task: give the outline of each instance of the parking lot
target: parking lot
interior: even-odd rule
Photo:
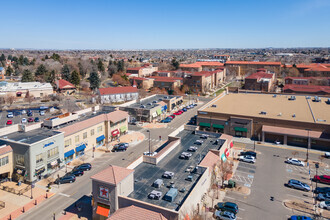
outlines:
[[[22,118],[26,118],[28,121],[28,118],[33,118],[33,121],[37,116],[39,119],[41,123],[45,118],[47,118],[51,116],[49,110],[41,110],[45,112],[45,115],[41,116],[40,113],[40,109],[24,109],[27,113],[28,110],[31,110],[33,114],[32,116],[27,116],[27,114],[22,114],[22,109],[19,110],[18,110],[10,111],[12,110],[4,111],[0,111],[0,128],[8,126],[12,126],[10,125],[6,125],[6,124],[8,120],[12,120],[12,124],[14,125],[17,124],[21,124]],[[13,118],[7,118],[8,112],[12,112],[14,116]],[[27,122],[27,124],[32,124],[36,122],[34,122]]]
[[[239,212],[236,219],[287,219],[292,215],[302,215],[311,216],[309,215],[295,210],[289,209],[284,206],[284,201],[295,200],[299,200],[306,204],[313,204],[313,192],[306,192],[286,187],[285,184],[291,179],[295,179],[308,184],[311,185],[311,181],[309,177],[309,168],[286,164],[284,161],[289,157],[293,157],[291,149],[284,149],[269,147],[259,145],[255,148],[258,153],[256,163],[254,164],[239,162],[237,169],[232,179],[234,179],[239,185],[248,187],[252,190],[250,195],[244,195],[233,192],[227,192],[224,201],[227,201],[237,203],[239,207]],[[330,175],[329,167],[323,167],[318,168],[318,175]],[[310,154],[310,160],[319,160],[319,154]],[[294,157],[305,159],[307,155],[302,152]],[[315,175],[316,171],[314,166],[311,166],[311,178]],[[330,159],[324,159],[322,163],[329,165]],[[330,186],[318,183],[318,187]],[[313,182],[313,190],[315,187],[315,183]]]

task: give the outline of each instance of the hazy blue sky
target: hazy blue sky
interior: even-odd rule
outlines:
[[[330,47],[330,0],[190,0],[125,0],[109,1],[103,0],[59,0],[53,1],[17,0],[15,1],[0,1],[0,12],[2,19],[0,33],[0,48],[98,49],[144,49],[167,48],[244,48],[267,47]]]

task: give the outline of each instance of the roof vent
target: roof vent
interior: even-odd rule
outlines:
[[[289,96],[291,97],[287,100],[296,100],[296,97],[294,96]]]
[[[317,121],[322,122],[326,122],[326,120],[322,119],[317,119]]]
[[[215,107],[217,107],[217,105],[213,104],[215,105],[210,106],[214,108]]]
[[[311,97],[310,96],[306,96],[306,99],[311,99]]]
[[[275,93],[272,97],[276,98],[277,96]]]
[[[321,100],[321,98],[317,96],[315,96],[313,100],[313,102],[320,102]]]
[[[282,116],[282,113],[279,113],[278,116]]]
[[[292,116],[294,119],[296,116],[295,112]]]
[[[258,114],[266,115],[268,113],[266,111],[262,111]]]

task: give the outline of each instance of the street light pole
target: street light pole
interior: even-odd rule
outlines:
[[[151,150],[150,137],[150,130],[147,130],[147,131],[149,134],[149,157],[151,154]]]
[[[316,194],[314,194],[314,192],[312,193],[315,195],[314,200],[314,204],[315,214],[317,214],[317,209],[316,198]],[[318,172],[317,172],[319,167],[319,163],[315,163],[316,172],[316,176],[318,176]],[[317,189],[317,184],[318,182],[316,178],[316,180],[316,187]]]
[[[312,129],[306,129],[308,132],[307,147],[306,160],[308,163],[309,155],[310,141],[310,130]]]

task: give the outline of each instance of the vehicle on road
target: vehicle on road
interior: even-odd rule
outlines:
[[[310,186],[308,184],[301,182],[297,180],[291,179],[290,181],[289,179],[287,186],[288,184],[288,187],[297,189],[306,191],[310,191]]]
[[[253,156],[247,155],[243,155],[245,156],[240,156],[239,159],[241,161],[249,163],[255,163],[256,161],[256,160]]]
[[[7,117],[8,118],[13,118],[14,116],[12,112],[8,112]]]
[[[305,163],[302,161],[295,158],[288,158],[285,162],[289,164],[300,166],[305,166]]]
[[[198,148],[195,146],[190,146],[188,149],[188,151],[193,152],[197,151]]]
[[[56,184],[71,183],[75,182],[76,178],[74,175],[65,175],[65,176],[58,178],[53,182]]]
[[[27,115],[28,116],[30,117],[33,116],[33,112],[30,110],[28,110]]]
[[[7,120],[6,125],[12,125],[12,120]]]
[[[39,116],[38,118],[37,116],[34,120],[34,122],[40,122]]]
[[[317,197],[316,198],[317,200],[322,201],[329,201],[330,199],[330,193],[329,192],[327,193],[319,193]]]
[[[128,143],[121,143],[117,144],[113,147],[112,152],[119,151],[126,151],[128,148]]]
[[[324,158],[325,157],[326,158],[330,158],[330,152],[325,152]]]
[[[34,122],[34,120],[31,116],[29,119],[28,117],[28,121],[29,123]]]
[[[319,207],[321,208],[330,210],[330,201],[322,201],[321,203],[320,201]]]
[[[170,123],[172,121],[171,118],[166,118],[162,120],[161,119],[161,123]]]
[[[84,172],[83,170],[73,170],[75,171],[68,172],[66,175],[66,176],[71,175],[77,176],[81,176],[85,173]]]
[[[83,164],[76,166],[72,169],[72,171],[76,171],[79,170],[83,171],[87,171],[92,169],[92,165],[89,163],[83,163]]]
[[[326,175],[323,175],[319,176],[315,175],[312,180],[312,181],[320,183],[329,184],[330,184],[330,176]]]
[[[298,216],[294,215],[290,217],[290,220],[312,220],[312,218],[305,216]]]
[[[236,215],[233,213],[229,211],[219,211],[219,210],[215,212],[214,215],[217,220],[236,220]]]
[[[240,153],[239,156],[243,156],[247,155],[252,156],[255,158],[257,158],[257,153],[253,151],[244,151]]]
[[[189,160],[191,158],[192,154],[187,152],[182,152],[180,156],[178,157],[181,159]]]
[[[27,119],[26,118],[22,118],[21,123],[27,123]]]
[[[168,179],[172,179],[174,175],[174,172],[166,171],[165,171],[162,176],[164,178]]]
[[[330,192],[330,187],[316,187],[314,191],[314,193],[318,194],[319,193],[326,193]]]
[[[216,209],[222,211],[229,211],[235,214],[237,214],[239,212],[238,205],[236,203],[228,202],[221,202],[217,203],[214,207]]]
[[[196,140],[194,144],[198,145],[202,145],[203,144],[203,140]]]

